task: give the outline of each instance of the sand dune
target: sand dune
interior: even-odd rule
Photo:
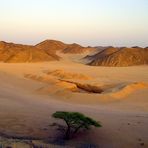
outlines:
[[[100,95],[98,94],[102,94],[105,96],[110,96],[116,99],[117,98],[122,99],[120,98],[124,98],[128,96],[137,90],[144,89],[148,89],[148,83],[142,82],[130,82],[114,83],[113,82],[109,83],[104,83],[102,84],[96,79],[92,81],[90,76],[88,76],[81,74],[72,73],[66,72],[63,70],[57,70],[53,71],[49,71],[51,72],[46,71],[43,75],[37,75],[29,74],[25,75],[25,77],[33,80],[39,81],[50,85],[42,88],[36,91],[43,93],[48,94],[50,93],[55,95],[60,94],[56,92],[66,91],[68,91],[75,93],[83,93],[81,94],[88,93],[94,93]],[[90,96],[89,96],[91,100],[91,98],[94,95]],[[66,92],[65,93],[64,97],[66,96]],[[69,95],[69,93],[67,93],[68,97]]]
[[[143,89],[147,88],[145,89],[148,89],[148,83],[138,82],[134,82],[136,83],[133,83],[125,85],[120,85],[114,89],[111,90],[112,93],[111,94],[113,97],[118,98],[123,98],[127,96],[137,90]]]
[[[69,72],[59,69],[60,70],[50,71],[52,72],[47,72],[48,76],[49,75],[55,76],[61,79],[75,79],[86,80],[93,79],[91,77],[81,73],[73,73]]]

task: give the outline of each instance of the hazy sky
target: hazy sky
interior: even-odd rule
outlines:
[[[63,41],[68,43],[75,42],[79,43],[83,45],[103,45],[126,46],[132,46],[136,45],[141,46],[148,46],[148,0],[0,0],[0,40],[22,43],[34,44],[43,40],[48,39],[55,39]]]

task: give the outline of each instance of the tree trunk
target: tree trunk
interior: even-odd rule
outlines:
[[[68,126],[66,131],[65,138],[65,139],[69,140],[70,138],[70,126]]]

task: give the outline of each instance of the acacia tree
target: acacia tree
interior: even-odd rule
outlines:
[[[100,127],[101,127],[101,124],[98,122],[89,117],[85,116],[85,115],[78,112],[68,112],[62,111],[58,111],[52,114],[54,115],[51,115],[55,118],[56,118],[64,120],[67,126],[65,130],[65,139],[70,139],[72,135],[76,134],[79,130],[84,129],[90,129],[91,126]]]

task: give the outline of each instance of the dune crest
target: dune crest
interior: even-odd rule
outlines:
[[[47,72],[48,76],[49,75],[55,76],[61,79],[77,79],[84,80],[88,80],[93,79],[91,77],[81,73],[74,73],[65,71],[65,70],[58,69],[56,70]]]
[[[116,91],[115,92],[111,92],[110,95],[115,98],[123,98],[134,92],[134,91],[143,89],[148,88],[148,83],[140,82],[137,82],[133,83],[122,86],[117,87]]]

